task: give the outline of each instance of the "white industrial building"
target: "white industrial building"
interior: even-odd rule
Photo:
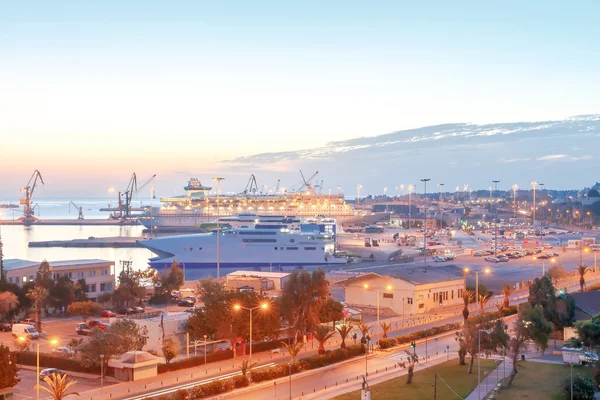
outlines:
[[[386,268],[384,276],[374,272],[358,275],[335,283],[345,288],[346,306],[357,308],[372,307],[388,308],[398,315],[412,315],[426,312],[432,309],[445,306],[459,305],[463,303],[462,294],[465,289],[465,281],[462,268],[454,265],[443,265],[445,266],[410,267],[402,266]]]
[[[48,261],[53,279],[57,280],[61,277],[67,277],[75,282],[81,279],[85,279],[87,287],[85,289],[86,294],[91,300],[95,300],[104,292],[112,293],[115,288],[114,261],[95,259],[89,260],[80,260]],[[22,286],[28,282],[33,282],[41,262],[19,259],[7,259],[3,261],[4,268],[8,282]]]
[[[226,286],[230,289],[250,288],[257,292],[266,292],[273,291],[277,292],[282,291],[291,273],[275,272],[249,271],[239,270],[226,275]]]

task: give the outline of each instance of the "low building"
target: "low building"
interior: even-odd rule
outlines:
[[[387,268],[379,274],[375,272],[367,273],[336,282],[339,285],[345,288],[346,305],[355,308],[372,307],[387,308],[399,315],[412,315],[426,312],[432,309],[440,307],[462,305],[462,294],[465,289],[465,281],[462,268],[454,265],[443,265],[445,266],[410,267],[400,266]]]
[[[162,355],[162,347],[165,339],[169,338],[174,340],[179,348],[185,348],[186,344],[185,339],[185,327],[192,313],[184,312],[169,312],[156,311],[142,314],[135,314],[110,318],[110,324],[122,319],[129,319],[135,322],[141,328],[146,330],[145,338],[146,342],[141,350],[155,352]]]
[[[124,381],[134,381],[146,378],[154,377],[158,375],[157,368],[158,364],[164,363],[164,358],[157,357],[144,351],[131,351],[123,354],[117,359],[112,359],[108,361],[108,366],[114,368],[115,376],[116,379]]]
[[[85,279],[87,287],[84,289],[87,295],[91,300],[95,300],[104,292],[112,293],[115,288],[114,261],[95,259],[81,260],[47,261],[52,272],[52,276],[55,281],[62,277],[67,277],[75,282],[81,279]],[[41,262],[19,259],[6,259],[3,263],[8,282],[23,286],[25,283],[34,281],[37,272]]]
[[[282,291],[291,273],[273,272],[245,271],[236,271],[226,275],[226,286],[230,289],[250,289],[257,292]]]

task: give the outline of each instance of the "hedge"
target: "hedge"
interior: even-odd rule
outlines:
[[[73,359],[58,357],[43,353],[40,353],[40,367],[52,368],[56,368],[67,371],[73,371],[100,374],[101,370],[100,365],[88,367],[83,366],[77,359]],[[16,352],[12,353],[16,356],[17,363],[22,365],[37,366],[37,352],[25,351],[23,352]]]
[[[190,357],[189,359],[185,359],[165,364],[158,364],[158,374],[197,366],[204,365],[205,358],[204,355],[200,356]],[[217,352],[206,356],[206,363],[207,363],[225,360],[233,358],[233,351],[229,350],[225,350],[227,351]]]

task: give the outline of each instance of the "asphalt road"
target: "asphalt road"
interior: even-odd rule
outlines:
[[[21,380],[15,387],[15,400],[24,400],[36,398],[36,391],[35,387],[36,383],[36,371],[21,369],[18,374],[18,375]],[[100,386],[100,377],[94,379],[79,377],[73,377],[71,378],[77,382],[72,388],[72,390],[81,393],[96,388]],[[51,399],[52,397],[46,392],[40,389],[40,399]],[[105,386],[109,386],[112,382],[105,382]],[[43,381],[41,385],[45,385]]]

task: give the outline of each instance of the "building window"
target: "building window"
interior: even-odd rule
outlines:
[[[454,290],[452,290],[451,293],[451,298],[454,299]]]
[[[316,247],[304,247],[305,250],[316,250]]]
[[[112,283],[101,283],[100,286],[100,291],[104,292],[111,291],[112,291]]]
[[[22,282],[25,283],[27,282],[27,277],[25,276],[22,277]]]
[[[285,249],[290,250],[298,250],[298,247],[288,247]]]
[[[393,293],[383,293],[383,298],[393,298]]]
[[[33,275],[30,275],[29,277],[29,281],[32,282],[34,279]]]
[[[13,278],[11,277],[9,277],[8,280],[9,283],[12,283],[13,282]]]
[[[407,304],[413,304],[413,298],[407,298]]]
[[[90,292],[96,292],[96,285],[95,283],[90,285],[89,284]]]

